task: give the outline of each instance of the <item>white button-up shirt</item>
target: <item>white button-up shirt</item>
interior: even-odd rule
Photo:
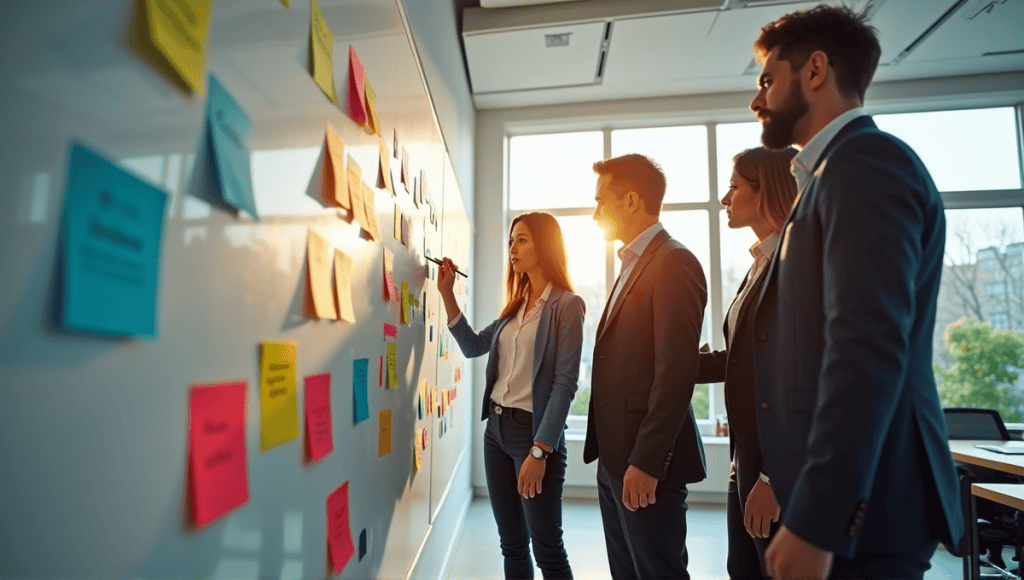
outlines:
[[[499,405],[521,409],[532,413],[532,390],[534,357],[536,345],[536,337],[541,313],[549,297],[552,287],[549,283],[540,297],[534,302],[534,306],[526,313],[526,302],[521,306],[516,316],[505,324],[498,338],[498,374],[491,396],[492,400]]]
[[[622,287],[628,279],[633,269],[639,258],[644,252],[651,241],[660,231],[664,230],[663,226],[660,222],[656,222],[639,235],[632,241],[618,250],[618,255],[622,263],[619,275],[615,284],[612,297],[608,304],[608,313],[616,303],[619,297]]]
[[[864,108],[859,107],[850,110],[838,116],[816,134],[801,150],[794,158],[791,163],[791,171],[797,181],[798,191],[802,192],[812,176],[813,169],[828,143],[850,122],[857,118],[866,115]]]
[[[764,274],[777,246],[779,238],[779,232],[774,232],[762,240],[756,243],[750,248],[750,253],[754,258],[754,262],[748,275],[746,283],[733,301],[728,313],[727,320],[730,345],[732,339],[735,335],[735,329],[739,313],[747,300],[751,288],[755,286],[758,279]]]

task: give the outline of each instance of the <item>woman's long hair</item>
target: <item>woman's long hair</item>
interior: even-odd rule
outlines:
[[[734,167],[739,177],[752,186],[760,195],[758,206],[758,214],[768,221],[774,231],[780,232],[798,194],[796,181],[790,170],[791,162],[798,152],[792,147],[781,150],[771,150],[760,147],[743,150],[733,157]]]
[[[513,220],[509,230],[510,236],[517,223],[522,223],[528,228],[532,238],[540,267],[552,286],[572,292],[573,288],[568,274],[566,253],[561,229],[554,216],[545,212],[530,212],[519,215]],[[503,318],[513,318],[529,295],[530,281],[527,273],[516,274],[511,263],[511,259],[507,257],[506,266],[507,270],[505,294],[506,303],[499,316]]]

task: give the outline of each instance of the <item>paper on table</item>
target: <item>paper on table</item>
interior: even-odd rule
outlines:
[[[190,90],[201,94],[206,74],[206,58],[212,7],[212,0],[146,0],[145,5],[148,20],[150,41]]]
[[[207,106],[208,126],[220,191],[223,200],[236,209],[243,209],[254,218],[258,218],[253,191],[251,167],[251,144],[252,122],[250,117],[212,74],[209,80],[210,87]]]
[[[334,294],[331,287],[331,268],[330,263],[331,255],[328,241],[310,228],[308,239],[308,264],[310,287],[315,313],[319,319],[337,319],[339,315],[335,305]]]
[[[364,69],[354,48],[350,45],[349,55],[350,59],[349,90],[348,95],[349,115],[358,125],[362,126],[366,124],[367,120],[367,112],[365,106],[365,102]]]
[[[327,190],[325,197],[336,202],[341,208],[352,209],[348,187],[348,174],[345,168],[345,145],[333,127],[328,122],[327,129],[327,161],[325,171],[325,186]]]
[[[362,183],[362,198],[363,216],[360,220],[361,224],[373,241],[380,241],[381,234],[375,208],[375,194],[374,190],[364,183]]]
[[[356,322],[352,300],[351,291],[351,279],[352,259],[340,250],[335,249],[335,274],[339,314],[341,319],[351,323]]]
[[[306,435],[308,452],[311,461],[316,462],[334,450],[330,393],[330,373],[306,376],[304,382],[304,401],[306,420]]]
[[[378,450],[378,457],[383,457],[391,452],[392,444],[392,409],[384,409],[379,412],[379,427]]]
[[[353,360],[353,383],[354,415],[354,422],[358,423],[368,418],[368,396],[367,392],[368,374],[368,360],[367,358]]]
[[[192,386],[189,391],[189,435],[188,450],[190,461],[193,512],[192,516],[195,524],[200,527],[207,525],[234,508],[247,502],[249,498],[245,444],[245,407],[246,381],[228,383]]]
[[[387,388],[393,389],[397,388],[397,344],[394,342],[389,342],[386,344],[387,360]]]
[[[261,346],[260,368],[261,394],[261,450],[265,451],[297,437],[299,432],[296,382],[297,343],[292,342],[263,342]]]
[[[315,81],[333,103],[337,104],[338,100],[333,75],[333,59],[334,37],[316,1],[312,0],[311,6],[310,29],[311,73]]]
[[[161,242],[167,194],[130,174],[82,145],[75,143],[71,148],[62,226],[64,235],[61,321],[65,329],[121,336],[156,336]]]
[[[365,224],[360,223],[365,219],[363,203],[363,193],[361,171],[360,167],[350,155],[348,158],[348,188],[351,201],[350,221],[357,222],[365,229]]]
[[[354,553],[354,545],[352,541],[350,527],[349,492],[349,482],[347,481],[329,495],[327,499],[327,531],[331,560],[335,574],[340,574],[342,570]]]

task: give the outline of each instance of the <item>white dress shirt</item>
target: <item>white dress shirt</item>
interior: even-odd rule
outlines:
[[[774,232],[763,240],[756,242],[750,249],[750,253],[754,257],[754,261],[748,274],[746,283],[734,299],[728,312],[727,321],[730,345],[735,333],[735,329],[739,314],[748,297],[751,288],[755,286],[758,279],[764,274],[777,246],[779,238],[779,232]]]
[[[622,286],[627,280],[639,258],[644,252],[651,241],[664,228],[660,222],[656,222],[640,234],[632,241],[618,250],[618,255],[622,263],[619,275],[614,286],[612,297],[608,304],[609,313],[618,299]]]
[[[541,313],[552,289],[550,282],[527,314],[526,309],[526,301],[520,308],[516,316],[505,324],[498,338],[498,372],[496,381],[491,394],[491,399],[499,405],[521,409],[533,413],[532,393],[534,358],[537,332]]]
[[[866,115],[864,108],[859,107],[850,110],[838,116],[816,134],[801,150],[794,158],[791,163],[791,171],[797,181],[798,191],[802,192],[812,176],[813,169],[828,143],[850,122],[857,118]]]

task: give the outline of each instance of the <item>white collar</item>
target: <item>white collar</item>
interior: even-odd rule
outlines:
[[[624,260],[627,251],[633,253],[638,257],[644,254],[647,247],[656,235],[664,229],[659,220],[646,229],[627,245],[619,249],[618,253],[620,260]]]
[[[864,107],[857,107],[839,115],[812,137],[794,158],[791,163],[791,171],[797,179],[799,187],[802,190],[825,148],[840,131],[850,122],[866,114]]]

